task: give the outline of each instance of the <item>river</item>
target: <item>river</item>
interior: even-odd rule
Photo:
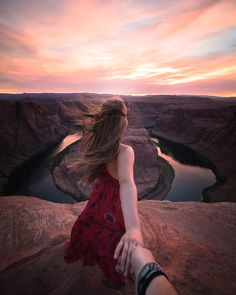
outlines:
[[[159,140],[156,138],[151,138],[156,144],[159,156],[163,158],[170,163],[174,170],[175,174],[171,189],[165,199],[175,201],[202,201],[202,190],[208,186],[212,185],[216,180],[215,176],[211,169],[207,168],[204,163],[200,160],[194,152],[190,152],[183,146],[174,144],[163,140]],[[31,170],[25,178],[19,182],[15,190],[15,195],[21,195],[36,196],[36,197],[58,203],[75,203],[78,202],[69,195],[65,194],[56,187],[53,181],[52,176],[48,167],[48,163],[51,157],[55,155],[74,142],[81,138],[81,134],[73,134],[65,137],[59,145],[49,150],[35,162]]]
[[[81,138],[81,134],[74,134],[66,136],[59,145],[50,149],[42,156],[38,158],[37,162],[35,162],[32,168],[28,173],[28,176],[21,180],[15,189],[15,195],[23,195],[34,196],[50,201],[58,203],[76,203],[77,201],[69,195],[66,194],[57,188],[52,178],[52,176],[48,167],[48,163],[51,157],[52,157],[64,149],[69,145]]]
[[[179,144],[166,140],[162,138],[150,138],[155,142],[159,156],[166,160],[170,164],[174,170],[175,175],[172,184],[171,188],[167,195],[166,194],[165,200],[178,201],[202,201],[203,199],[202,191],[207,187],[213,185],[216,181],[215,175],[210,168],[211,164],[205,159],[204,160],[197,154],[189,148],[183,145]]]

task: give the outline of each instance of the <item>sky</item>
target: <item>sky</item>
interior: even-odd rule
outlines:
[[[87,92],[121,94],[192,94],[205,95],[236,96],[236,0],[100,0],[0,0],[0,93],[45,92]]]

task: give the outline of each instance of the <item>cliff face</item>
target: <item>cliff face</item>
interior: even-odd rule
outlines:
[[[74,204],[57,204],[32,197],[14,196],[7,196],[0,199],[0,225],[1,237],[0,270],[1,294],[83,294],[120,294],[120,292],[104,286],[102,280],[103,276],[98,267],[83,267],[81,261],[68,265],[63,258],[63,243],[69,239],[72,226],[88,201]],[[236,226],[236,203],[221,203],[211,204],[191,202],[179,203],[164,201],[152,201],[148,200],[138,202],[138,209],[145,246],[151,250],[155,257],[163,267],[172,282],[180,294],[225,294],[234,294],[236,289],[236,262],[235,258],[236,240],[235,234]]]
[[[71,130],[70,123],[66,121],[68,119],[61,109],[60,102],[63,101],[70,105],[76,104],[80,109],[86,111],[101,100],[100,95],[77,94],[28,94],[26,95],[9,95],[11,96],[3,95],[0,96],[0,125],[1,123],[0,134],[0,195],[11,193],[12,186],[20,174],[24,175],[24,169],[22,169],[24,165],[29,165],[31,160],[36,158],[50,147],[60,142]],[[11,176],[10,183],[8,184],[10,175]]]
[[[225,183],[218,187],[217,191],[215,191],[215,187],[208,189],[207,193],[209,196],[211,201],[221,201],[225,200],[230,201],[236,201],[235,191],[236,191],[236,137],[236,107],[229,108],[221,108],[216,110],[202,109],[194,110],[176,109],[169,112],[164,112],[157,118],[153,132],[154,133],[185,144],[209,159],[216,165],[216,176],[227,179]]]
[[[135,153],[135,159],[134,176],[137,187],[139,198],[141,198],[154,189],[157,185],[159,180],[160,172],[159,166],[157,162],[158,161],[156,149],[151,141],[148,133],[146,129],[144,129],[142,124],[135,113],[130,112],[129,125],[124,137],[124,143],[133,146]],[[91,192],[93,184],[85,188],[79,187],[78,180],[83,175],[83,170],[77,170],[71,173],[66,167],[66,165],[78,157],[80,153],[80,142],[78,142],[68,149],[68,152],[63,152],[63,158],[59,165],[56,165],[52,171],[54,181],[61,190],[79,200],[87,198]]]
[[[236,201],[236,156],[236,103],[218,102],[202,98],[198,98],[164,97],[166,98],[156,96],[148,99],[146,102],[133,99],[132,103],[132,107],[135,111],[142,121],[145,127],[150,127],[154,135],[160,136],[173,141],[184,144],[197,152],[211,161],[215,167],[215,172],[220,180],[226,179],[224,183],[216,185],[208,189],[207,193],[211,201]]]
[[[12,101],[0,101],[0,117],[1,123],[0,134],[1,138],[0,143],[0,192],[1,194],[10,189],[10,187],[6,187],[10,175],[16,167],[18,167],[23,164],[32,157],[38,154],[53,145],[65,136],[69,130],[63,123],[56,110],[57,104],[55,103],[50,104],[38,101],[36,102]]]

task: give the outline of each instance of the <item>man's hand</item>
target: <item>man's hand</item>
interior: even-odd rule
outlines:
[[[137,279],[138,274],[144,265],[149,262],[154,262],[155,260],[151,251],[145,248],[138,246],[134,248],[131,257],[131,261],[132,269],[134,274],[134,278]]]
[[[144,244],[141,232],[139,228],[129,228],[118,243],[114,253],[114,259],[117,259],[120,255],[121,249],[123,248],[121,256],[120,270],[123,272],[124,276],[127,276],[130,271],[131,267],[131,255],[133,248],[134,247],[138,245],[142,247],[144,246]]]
[[[133,277],[138,284],[138,276],[143,266],[150,262],[155,262],[154,256],[153,255],[150,250],[138,246],[133,249],[131,257],[131,262],[133,274]],[[169,295],[178,295],[177,291],[175,289],[168,279],[164,276],[162,275],[154,278],[149,284],[145,294],[150,294]],[[118,267],[117,268],[119,271]]]

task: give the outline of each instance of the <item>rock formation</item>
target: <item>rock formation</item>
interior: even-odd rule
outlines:
[[[158,162],[157,151],[150,139],[149,135],[146,129],[144,129],[136,114],[131,112],[129,119],[129,126],[124,138],[124,143],[133,146],[135,153],[135,159],[134,176],[138,191],[139,198],[145,196],[156,188],[158,184],[160,173]],[[79,187],[78,180],[82,175],[83,171],[76,171],[72,173],[65,166],[74,159],[78,158],[80,151],[79,147],[80,143],[79,141],[70,147],[68,147],[67,152],[62,151],[63,155],[59,165],[55,165],[52,170],[53,179],[57,186],[59,188],[66,193],[71,195],[78,200],[87,199],[91,191],[93,184],[85,189]]]
[[[0,259],[0,276],[1,294],[5,295],[18,294],[55,294],[59,295],[68,294],[120,294],[119,290],[113,290],[104,285],[102,281],[103,276],[98,267],[83,267],[81,262],[76,262],[68,265],[63,258],[63,243],[69,239],[71,227],[86,205],[87,201],[74,204],[58,204],[32,197],[14,196],[5,196],[0,199],[0,229],[1,235],[0,244],[1,248]],[[219,295],[234,294],[236,290],[236,261],[235,257],[236,241],[235,231],[236,227],[236,204],[223,202],[212,204],[194,202],[178,203],[174,202],[145,200],[138,203],[138,209],[145,246],[150,249],[156,258],[163,267],[174,285],[180,294],[215,294]]]
[[[204,97],[180,96],[175,95],[169,96],[148,95],[144,97],[138,96],[123,96],[130,112],[135,115],[145,128],[149,128],[154,134],[186,145],[211,161],[218,180],[217,184],[205,190],[205,195],[211,201],[235,201],[236,181],[236,103],[232,101],[214,100]],[[24,177],[24,168],[30,166],[32,161],[49,148],[56,144],[69,133],[73,132],[66,116],[60,107],[59,102],[69,105],[75,105],[85,111],[90,110],[112,95],[99,95],[86,93],[74,94],[46,94],[0,95],[0,102],[1,106],[0,110],[1,126],[0,133],[1,137],[0,146],[0,195],[15,193],[13,189],[15,182],[19,176]],[[135,125],[128,136],[135,149],[139,165],[146,155],[140,156],[140,147],[145,145],[145,149],[148,154],[148,160],[153,158],[149,142],[148,135],[144,129]],[[153,175],[157,176],[156,181],[160,181],[152,163],[149,162],[150,167],[144,165],[143,169],[137,168],[137,179],[140,196],[148,192],[156,186],[153,180]],[[79,194],[85,195],[85,192],[78,192],[75,181],[63,183],[58,179],[58,175],[64,173],[62,168],[61,172],[54,171],[55,180],[59,187],[75,196]],[[78,148],[74,146],[70,153],[75,155]]]
[[[218,179],[218,183],[212,187],[207,189],[206,192],[211,202],[220,201],[236,201],[236,130],[236,103],[228,101],[215,101],[209,98],[199,97],[163,96],[148,96],[145,101],[137,97],[129,98],[129,103],[131,107],[142,121],[145,128],[148,127],[152,130],[152,134],[183,144],[189,147],[212,162],[213,169]]]
[[[78,94],[36,94],[8,95],[0,94],[0,121],[1,125],[0,132],[0,195],[9,194],[14,192],[13,188],[15,183],[20,177],[24,177],[25,171],[29,169],[31,165],[37,158],[51,147],[59,143],[65,136],[73,131],[71,124],[67,122],[67,118],[63,113],[60,107],[60,102],[62,101],[72,106],[74,103],[83,110],[86,111],[101,100],[100,95]]]
[[[1,127],[0,132],[1,136],[0,147],[0,190],[1,194],[11,191],[11,186],[19,174],[23,172],[22,166],[29,164],[29,160],[36,158],[44,151],[58,142],[69,132],[68,126],[65,126],[55,110],[56,106],[50,107],[48,102],[42,102],[38,101],[34,102],[14,101],[0,101],[0,113]]]
[[[51,95],[45,96],[41,95],[22,97],[22,100],[11,101],[1,100],[1,119],[2,125],[1,136],[2,138],[0,159],[2,164],[0,169],[1,175],[0,181],[1,195],[14,193],[14,184],[18,177],[26,172],[25,166],[29,166],[40,154],[48,150],[48,148],[58,143],[64,137],[68,134],[78,131],[79,126],[75,126],[70,122],[71,117],[63,111],[63,105],[69,106],[74,106],[83,111],[94,111],[107,98],[101,95],[92,95],[84,94],[59,96],[55,95]],[[152,191],[157,187],[159,179],[159,172],[157,152],[151,141],[147,130],[143,128],[142,124],[136,114],[131,112],[130,122],[128,131],[125,137],[125,143],[132,145],[134,147],[136,156],[135,166],[135,177],[140,198]],[[78,200],[85,198],[88,196],[92,186],[84,190],[78,186],[79,173],[69,174],[64,165],[73,157],[78,157],[79,143],[72,145],[60,153],[57,158],[62,158],[58,167],[53,170],[53,178],[57,186],[66,193],[68,193]],[[166,193],[170,187],[170,183],[167,183],[160,191],[158,198],[163,197],[163,193]],[[68,150],[69,155],[65,154]]]

